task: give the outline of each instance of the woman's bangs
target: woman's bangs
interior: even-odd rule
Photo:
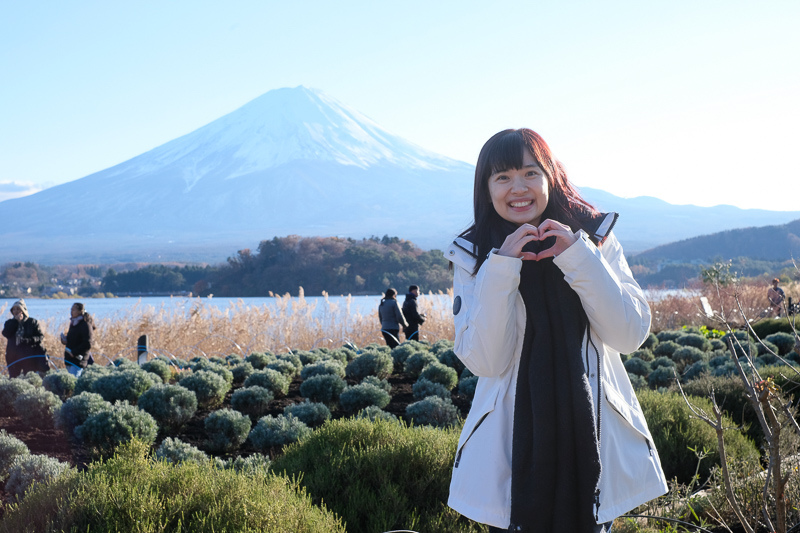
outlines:
[[[514,169],[521,169],[523,162],[523,152],[526,148],[522,136],[517,132],[513,132],[500,138],[492,148],[488,155],[487,167],[491,169],[489,175]]]

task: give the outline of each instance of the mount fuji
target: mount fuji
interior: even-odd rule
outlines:
[[[424,248],[443,248],[453,236],[470,225],[474,166],[433,153],[384,130],[368,118],[319,91],[302,87],[272,90],[228,114],[196,130],[113,167],[29,196],[0,202],[0,262],[33,261],[44,263],[94,263],[182,261],[219,262],[243,248],[256,248],[261,240],[284,235],[362,237],[390,235],[408,239]],[[624,199],[599,190],[585,188],[582,194],[599,208],[623,213],[615,231],[628,253],[695,236],[749,226],[779,225],[800,218],[800,213],[740,209],[730,206],[702,207],[673,205],[651,197]]]

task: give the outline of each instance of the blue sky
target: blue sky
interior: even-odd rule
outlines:
[[[0,23],[0,199],[79,178],[121,162],[204,125],[272,89],[302,85],[319,89],[375,120],[386,129],[428,149],[473,164],[482,144],[495,132],[508,127],[530,127],[541,133],[579,186],[600,188],[623,197],[652,195],[674,203],[703,205],[730,204],[745,208],[800,210],[796,189],[800,115],[800,1],[556,1],[434,2],[210,1],[66,2],[4,2]]]

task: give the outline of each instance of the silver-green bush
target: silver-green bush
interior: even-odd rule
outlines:
[[[172,372],[169,365],[161,359],[154,359],[141,365],[140,368],[145,371],[151,373],[158,375],[163,383],[169,383],[172,378]]]
[[[418,377],[424,368],[429,364],[434,362],[438,363],[438,358],[429,352],[417,352],[409,356],[404,363],[404,372],[410,374],[414,377]]]
[[[158,429],[157,423],[151,415],[124,401],[115,403],[109,410],[105,410],[91,416],[84,423],[75,429],[76,438],[84,444],[90,447],[103,456],[109,455],[119,445],[137,438],[146,444],[151,445],[155,440]]]
[[[459,359],[451,347],[451,348],[435,353],[440,363],[441,363],[455,370],[458,375],[464,370],[465,366],[463,362]]]
[[[5,429],[0,429],[0,482],[7,478],[14,461],[19,456],[29,455],[30,451],[26,444],[12,435],[8,434]]]
[[[398,418],[393,414],[387,412],[383,410],[376,406],[369,406],[359,411],[356,415],[355,418],[359,419],[364,418],[368,419],[372,421],[381,420],[398,421]]]
[[[202,359],[191,366],[191,368],[194,373],[201,371],[207,371],[215,373],[224,379],[229,386],[232,386],[234,378],[232,373],[226,366],[223,359],[223,364],[204,359]]]
[[[235,410],[229,409],[220,409],[207,416],[204,422],[204,426],[208,437],[207,445],[210,450],[224,452],[229,452],[239,448],[246,441],[251,429],[251,422],[249,417]]]
[[[236,385],[241,385],[255,370],[251,363],[246,362],[242,362],[234,366],[231,370],[233,377],[233,383]]]
[[[43,382],[42,377],[37,372],[33,371],[29,371],[21,374],[18,378],[28,382],[35,387],[41,387]]]
[[[236,410],[251,417],[259,417],[264,414],[269,408],[269,404],[273,401],[274,397],[271,391],[259,386],[253,386],[249,387],[244,387],[237,390],[232,394],[231,401],[231,406]]]
[[[306,400],[302,403],[290,405],[284,408],[284,414],[294,416],[310,427],[315,427],[320,425],[331,418],[331,413],[328,407],[323,403],[310,402]]]
[[[113,366],[102,366],[97,364],[93,364],[84,369],[77,381],[73,395],[77,395],[83,392],[94,392],[93,387],[96,380],[103,376],[112,372],[115,367]]]
[[[290,415],[281,415],[274,417],[267,415],[259,420],[256,426],[251,432],[249,438],[254,447],[261,450],[267,450],[271,447],[276,446],[280,446],[298,441],[311,433],[310,428],[300,420]]]
[[[475,392],[476,387],[478,382],[478,376],[468,376],[470,377],[462,378],[459,382],[458,389],[459,393],[464,395],[471,400],[474,398]]]
[[[41,388],[35,388],[34,390],[22,393],[14,400],[14,408],[17,414],[22,420],[26,424],[33,427],[43,428],[52,427],[54,414],[58,411],[63,402],[54,394]]]
[[[276,356],[277,360],[291,363],[295,367],[296,371],[293,375],[298,375],[302,369],[304,365],[299,355],[295,353],[287,352]]]
[[[346,375],[344,366],[337,360],[325,360],[305,366],[301,372],[300,376],[303,381],[314,376],[321,375],[336,375],[343,379]]]
[[[228,459],[224,464],[224,468],[230,469],[245,475],[255,475],[253,474],[268,472],[271,464],[269,457],[259,453],[255,453],[247,457],[238,456],[235,458]]]
[[[292,362],[286,360],[280,359],[274,362],[267,365],[266,369],[274,370],[282,374],[290,380],[294,378],[299,372],[296,367]]]
[[[248,355],[245,359],[245,361],[251,364],[255,369],[259,370],[263,369],[270,363],[275,361],[276,357],[272,353],[268,352],[255,352]]]
[[[17,456],[9,470],[9,474],[5,489],[19,500],[37,484],[46,483],[55,479],[69,470],[70,465],[53,458],[43,455],[25,455]]]
[[[162,384],[157,384],[145,392],[140,396],[137,404],[139,408],[150,414],[164,430],[169,431],[177,430],[191,419],[198,407],[198,402],[194,392],[182,386]]]
[[[458,383],[458,373],[452,368],[444,364],[437,362],[432,362],[424,367],[419,377],[426,379],[434,383],[438,383],[447,389],[448,391],[453,389]]]
[[[74,392],[78,378],[65,370],[49,371],[44,377],[42,381],[42,385],[44,389],[57,395],[62,401],[66,401]]]
[[[98,393],[107,401],[111,403],[123,400],[135,404],[143,393],[157,383],[154,379],[152,375],[136,366],[121,365],[118,369],[105,375],[101,376],[95,380],[92,386],[92,392]]]
[[[393,361],[391,355],[378,351],[371,351],[363,353],[351,361],[345,369],[347,378],[359,380],[371,375],[383,379],[391,375],[393,371]]]
[[[394,363],[399,365],[403,365],[408,358],[414,354],[420,351],[415,345],[417,343],[405,342],[392,349],[391,354]]]
[[[304,397],[315,402],[321,402],[329,405],[337,402],[341,393],[346,387],[346,383],[339,375],[328,374],[312,376],[302,382],[300,389],[300,394]]]
[[[204,463],[209,460],[208,455],[204,452],[193,446],[178,439],[167,437],[156,450],[155,454],[156,458],[165,460],[171,463],[176,464],[187,462]]]
[[[392,388],[387,379],[380,379],[375,376],[366,376],[360,383],[366,383],[374,385],[386,391],[387,393],[391,393]]]
[[[245,380],[244,387],[259,386],[271,391],[276,398],[282,397],[288,395],[289,386],[290,382],[288,378],[279,372],[271,369],[264,369],[254,373]]]
[[[459,414],[457,409],[451,401],[434,396],[430,396],[422,400],[411,404],[406,409],[406,416],[412,420],[416,425],[429,425],[441,428],[455,426],[458,422]]]
[[[439,383],[435,383],[423,377],[420,377],[412,388],[413,395],[415,399],[420,400],[430,396],[436,396],[445,399],[451,399],[451,395],[449,390]]]
[[[70,398],[65,402],[54,416],[55,427],[62,430],[72,438],[75,438],[74,432],[76,427],[80,426],[90,417],[102,411],[111,409],[111,404],[105,401],[99,394],[88,392],[84,392]]]
[[[182,379],[178,383],[178,385],[194,392],[197,398],[198,406],[207,408],[216,406],[222,403],[226,394],[231,388],[230,384],[221,376],[217,373],[205,370],[201,370]]]
[[[340,394],[339,403],[343,410],[348,413],[354,413],[370,405],[374,405],[382,409],[390,403],[391,399],[390,395],[384,390],[371,384],[361,384],[348,387]]]
[[[4,379],[0,380],[0,408],[10,411],[13,407],[13,403],[19,395],[25,392],[29,392],[35,390],[35,386],[24,380],[17,378],[10,379]]]

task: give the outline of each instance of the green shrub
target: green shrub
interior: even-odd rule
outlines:
[[[291,362],[286,360],[279,359],[267,365],[265,368],[276,371],[284,375],[287,379],[291,381],[299,372],[295,365]]]
[[[158,384],[143,393],[138,402],[138,407],[151,415],[164,430],[169,431],[177,430],[189,421],[196,412],[198,405],[195,393],[182,386],[174,385]]]
[[[223,452],[229,452],[238,449],[245,441],[248,437],[251,427],[251,421],[247,416],[237,411],[230,409],[220,409],[211,413],[205,418],[204,425],[208,438],[207,445],[209,450]]]
[[[339,403],[343,410],[348,413],[354,413],[370,405],[374,405],[382,409],[390,403],[391,399],[390,395],[384,390],[374,385],[368,384],[360,384],[345,388],[341,393],[339,397]]]
[[[55,427],[62,430],[72,438],[75,438],[74,432],[76,427],[80,426],[90,417],[102,411],[111,409],[111,404],[105,401],[99,394],[87,392],[83,392],[70,398],[65,402],[54,416]]]
[[[162,383],[169,383],[172,378],[172,371],[169,364],[159,359],[154,359],[141,365],[140,368],[147,372],[158,375],[161,379]]]
[[[0,525],[0,531],[85,531],[132,532],[182,531],[195,533],[240,532],[346,533],[340,520],[320,506],[316,506],[296,482],[258,470],[243,475],[231,470],[215,468],[212,464],[186,463],[175,465],[148,457],[147,446],[138,445],[121,447],[116,456],[107,461],[88,464],[86,471],[68,477],[63,476],[53,483],[29,496],[19,505],[8,511]]]
[[[255,372],[245,380],[244,387],[260,386],[268,390],[277,398],[283,397],[288,394],[290,382],[288,378],[276,370],[265,368],[265,369]]]
[[[675,342],[681,346],[688,347],[693,347],[703,352],[711,350],[711,341],[702,334],[690,333],[686,333],[676,338]]]
[[[258,453],[254,453],[247,457],[238,456],[234,458],[229,459],[225,462],[224,467],[239,473],[247,475],[266,474],[269,470],[271,462],[268,456]]]
[[[429,352],[416,352],[407,358],[404,364],[404,372],[409,374],[416,378],[418,378],[423,369],[429,364],[434,362],[438,362],[437,358]]]
[[[276,357],[272,353],[268,352],[258,352],[249,354],[245,359],[245,361],[251,364],[256,370],[260,370],[265,369],[267,365],[276,360]]]
[[[764,355],[770,355],[774,354],[778,355],[779,351],[778,347],[774,344],[765,340],[761,340],[763,341],[757,343],[757,353],[759,356]]]
[[[234,380],[232,372],[228,369],[224,363],[222,364],[216,363],[209,360],[202,359],[190,367],[195,374],[202,371],[212,372],[223,378],[230,388],[233,384],[233,380]]]
[[[345,368],[338,360],[325,360],[305,366],[301,372],[300,376],[303,381],[314,376],[321,375],[335,375],[344,378],[346,374],[345,372]]]
[[[311,351],[305,351],[299,350],[295,352],[304,368],[306,365],[314,364],[320,361],[321,357],[320,353]]]
[[[284,414],[293,416],[301,421],[309,427],[316,427],[331,419],[331,413],[329,408],[323,403],[310,402],[307,400],[302,403],[290,405],[284,408]]]
[[[672,368],[676,367],[675,363],[670,357],[664,356],[659,356],[654,359],[650,364],[652,371],[660,367],[667,367]]]
[[[674,352],[681,347],[675,342],[670,340],[666,340],[659,343],[653,351],[655,356],[660,356],[671,357]]]
[[[778,348],[778,355],[784,356],[793,350],[795,345],[795,339],[792,334],[783,332],[777,332],[763,338],[764,340],[774,345]]]
[[[157,423],[151,415],[125,402],[118,402],[109,409],[90,416],[83,424],[75,429],[76,438],[82,443],[92,448],[100,455],[107,456],[113,452],[117,446],[136,438],[148,444],[152,444],[155,440],[158,429]]]
[[[708,362],[700,360],[696,362],[691,365],[686,369],[681,377],[683,382],[687,382],[696,378],[704,374],[710,374],[712,369]]]
[[[303,368],[304,364],[299,356],[295,353],[290,352],[277,355],[277,360],[291,363],[295,369],[293,376],[299,375],[299,374]]]
[[[234,366],[231,370],[233,377],[233,384],[237,385],[241,385],[247,378],[255,372],[254,367],[250,363],[246,362],[242,362]]]
[[[391,393],[392,388],[387,379],[380,379],[375,376],[367,376],[360,382],[363,384],[370,384],[382,389],[388,393]]]
[[[633,374],[629,373],[628,376],[634,389],[638,391],[640,389],[647,388],[648,384],[646,378],[640,375]]]
[[[459,359],[452,348],[451,348],[438,352],[439,353],[434,352],[438,359],[440,363],[446,365],[454,370],[458,374],[464,371],[465,366],[463,362]]]
[[[113,366],[103,366],[96,364],[86,367],[78,378],[73,395],[77,395],[83,392],[94,392],[93,389],[94,382],[101,377],[111,373],[115,367]]]
[[[659,343],[670,341],[675,341],[679,337],[685,333],[680,330],[664,330],[657,333],[656,336]]]
[[[455,426],[458,422],[459,414],[457,409],[450,399],[445,400],[435,396],[430,396],[420,401],[408,405],[406,409],[406,416],[418,425],[429,425],[442,428]]]
[[[671,359],[676,364],[679,372],[687,366],[702,360],[704,360],[705,353],[699,349],[692,346],[685,346],[676,350],[672,355]]]
[[[727,351],[727,346],[721,339],[715,338],[714,339],[710,339],[711,348],[709,349],[712,351]]]
[[[53,427],[53,418],[55,414],[61,407],[62,401],[54,394],[41,388],[35,388],[34,390],[22,393],[14,400],[14,408],[17,414],[22,420],[26,424],[33,427],[42,428]]]
[[[231,401],[231,406],[238,411],[252,417],[260,417],[268,411],[270,402],[275,398],[272,392],[260,386],[253,386],[249,387],[244,387],[237,390],[232,394]]]
[[[753,324],[752,326],[755,333],[760,338],[764,338],[772,334],[779,332],[792,333],[792,325],[787,317],[783,317],[781,318],[769,318],[761,320]]]
[[[26,444],[12,435],[9,435],[4,429],[0,429],[0,483],[9,476],[10,469],[14,462],[15,458],[31,454]]]
[[[37,388],[28,382],[18,378],[14,378],[10,379],[4,379],[0,380],[0,407],[10,412],[13,407],[13,403],[20,394],[33,391]]]
[[[674,367],[666,366],[659,366],[661,367],[654,368],[647,378],[647,383],[651,388],[656,389],[669,386],[675,379]]]
[[[14,462],[9,470],[9,476],[4,490],[19,500],[36,485],[43,484],[51,482],[68,471],[71,466],[67,463],[61,462],[54,458],[43,455],[22,455],[15,458]]]
[[[420,374],[420,378],[424,378],[431,382],[440,384],[449,391],[456,387],[458,380],[458,375],[454,369],[440,363],[432,362],[425,367]]]
[[[652,352],[648,349],[637,349],[629,355],[632,357],[636,357],[646,362],[650,362],[654,360],[654,356]]]
[[[66,401],[74,392],[78,378],[65,370],[47,372],[42,381],[42,385],[44,389],[57,395],[62,401]]]
[[[167,437],[156,450],[155,457],[169,462],[173,464],[178,464],[188,462],[205,463],[210,460],[206,453],[193,446],[178,439]]]
[[[137,367],[129,367],[121,366],[119,369],[99,377],[95,380],[92,386],[92,392],[99,394],[108,402],[113,403],[119,400],[124,400],[130,403],[135,404],[140,396],[147,390],[156,384],[156,383],[151,375]]]
[[[243,356],[236,354],[228,354],[224,359],[227,365],[233,367],[243,363],[244,361]]]
[[[393,360],[396,365],[404,365],[406,360],[411,356],[421,350],[415,347],[415,343],[409,342],[407,341],[399,345],[392,349],[391,354]]]
[[[748,332],[739,330],[734,332],[732,336],[730,332],[726,334],[720,339],[725,345],[727,350],[729,341],[732,341],[738,358],[748,354],[753,354],[754,356],[757,352],[756,341],[750,336]]]
[[[37,372],[33,371],[29,371],[23,373],[19,375],[17,379],[20,379],[26,381],[35,387],[41,387],[43,383],[42,377]]]
[[[390,376],[393,370],[393,362],[392,357],[388,354],[376,351],[364,352],[347,364],[345,371],[348,378],[356,380],[361,380],[368,376],[375,376],[380,379],[384,379]]]
[[[364,419],[336,419],[324,425],[303,441],[286,447],[283,454],[273,462],[273,471],[303,477],[301,481],[316,501],[321,501],[345,520],[349,533],[369,533],[409,529],[418,531],[444,533],[476,533],[486,529],[462,517],[447,507],[450,480],[458,439],[457,429],[441,430],[428,427],[409,427],[399,422]]]
[[[443,353],[449,350],[452,350],[454,346],[454,342],[446,339],[440,339],[431,345],[430,350],[432,353],[438,357]]]
[[[430,396],[436,396],[447,400],[451,400],[451,394],[449,390],[439,383],[435,383],[421,376],[412,387],[413,397],[418,401]]]
[[[220,405],[223,401],[225,396],[230,389],[230,386],[226,380],[217,373],[209,371],[201,370],[182,379],[177,384],[195,393],[199,408],[210,408]]]
[[[256,426],[250,433],[249,438],[254,447],[259,450],[265,451],[272,447],[293,443],[311,434],[310,428],[296,417],[289,415],[281,415],[274,417],[267,415],[259,420]]]
[[[639,375],[637,376],[646,377],[652,370],[652,369],[649,363],[637,357],[626,360],[624,364],[626,371],[630,374]]]
[[[680,394],[669,392],[662,393],[641,389],[637,394],[650,429],[667,479],[677,478],[680,483],[688,483],[694,474],[697,463],[695,455],[689,448],[710,450],[709,457],[700,464],[700,473],[701,482],[707,480],[712,467],[719,464],[719,456],[715,431],[704,422],[694,417]],[[725,432],[726,453],[731,459],[758,460],[758,451],[751,441],[734,429],[730,429]],[[711,414],[711,403],[705,399],[693,397],[691,403]],[[723,420],[724,427],[734,428],[736,424],[726,416]]]
[[[659,341],[658,337],[654,333],[650,332],[647,337],[643,342],[640,347],[640,349],[651,351],[656,347]]]
[[[330,405],[337,402],[341,393],[346,387],[346,382],[340,377],[336,375],[327,374],[312,376],[301,383],[300,390],[300,394],[304,397],[314,402],[321,402]]]
[[[462,378],[459,382],[458,389],[459,393],[465,395],[470,401],[474,398],[475,390],[477,386],[478,382],[478,376],[469,376],[471,377]]]
[[[394,421],[397,422],[398,418],[393,414],[387,412],[383,410],[376,406],[369,406],[359,411],[354,418],[363,418],[371,420],[371,421],[378,420]]]

